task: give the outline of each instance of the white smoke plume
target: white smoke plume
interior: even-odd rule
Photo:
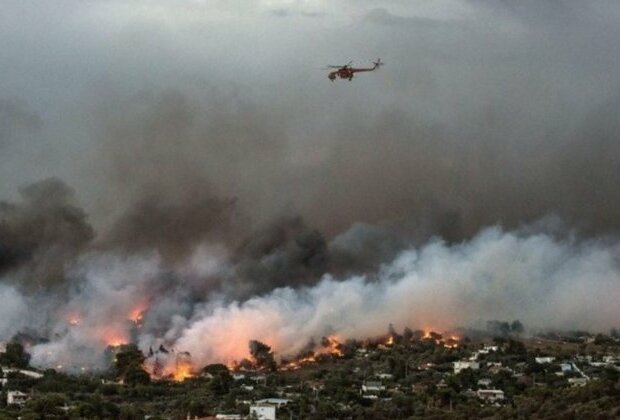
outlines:
[[[103,349],[115,339],[123,342],[136,341],[145,353],[162,345],[177,351],[189,351],[196,369],[209,363],[238,361],[249,356],[248,342],[255,338],[273,347],[277,357],[293,356],[303,349],[311,339],[318,341],[324,336],[335,335],[340,339],[373,337],[385,333],[390,322],[398,329],[406,327],[442,329],[476,325],[491,319],[521,320],[529,329],[582,329],[604,331],[617,326],[620,310],[616,303],[620,297],[620,243],[610,240],[558,239],[548,233],[536,233],[529,229],[508,232],[496,227],[484,229],[470,241],[451,246],[436,239],[421,247],[402,250],[395,259],[371,274],[342,278],[325,275],[318,284],[296,289],[285,287],[242,301],[231,301],[223,296],[206,295],[189,297],[193,277],[204,273],[204,267],[185,267],[184,272],[175,274],[174,285],[164,280],[173,273],[162,273],[157,256],[126,259],[102,256],[82,261],[76,271],[81,277],[79,292],[61,309],[70,316],[79,313],[79,324],[71,325],[68,317],[56,326],[51,342],[32,347],[34,364],[44,367],[64,364],[69,356],[88,366],[103,366]],[[232,269],[225,261],[214,258],[208,272]]]

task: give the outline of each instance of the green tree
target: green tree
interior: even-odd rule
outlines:
[[[6,349],[4,353],[0,354],[0,363],[7,366],[17,368],[24,369],[28,367],[31,356],[26,352],[21,344],[16,342],[11,342],[6,345]]]

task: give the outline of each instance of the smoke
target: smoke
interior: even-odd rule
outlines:
[[[40,117],[36,114],[28,110],[26,106],[20,100],[12,99],[0,98],[0,150],[19,138],[22,133],[35,131],[41,128],[42,122]]]
[[[531,328],[579,328],[594,330],[606,330],[617,322],[619,313],[614,303],[620,292],[619,244],[597,241],[578,243],[570,241],[558,241],[545,234],[522,235],[517,232],[505,232],[496,227],[484,230],[469,242],[451,246],[436,240],[419,249],[405,250],[375,274],[377,279],[369,275],[340,279],[327,276],[316,286],[301,289],[281,288],[269,294],[242,302],[215,303],[197,313],[177,341],[177,345],[191,352],[197,363],[246,358],[244,343],[251,339],[257,339],[272,346],[279,356],[291,356],[303,350],[309,339],[334,334],[341,339],[373,337],[384,333],[391,322],[398,330],[406,327],[443,329],[480,324],[489,319],[518,319]]]
[[[48,179],[26,186],[20,190],[22,201],[18,203],[0,202],[0,276],[8,274],[8,279],[21,288],[32,289],[49,288],[65,282],[64,269],[65,265],[71,263],[88,244],[94,236],[94,232],[87,222],[85,213],[73,203],[73,191],[58,179]]]
[[[612,239],[581,240],[571,237],[560,239],[549,233],[535,233],[529,228],[516,231],[505,231],[500,228],[486,228],[470,240],[452,246],[436,238],[423,246],[401,249],[393,259],[374,271],[350,277],[323,276],[317,284],[297,287],[283,287],[242,300],[233,300],[224,294],[200,292],[200,284],[195,279],[206,274],[189,265],[177,272],[162,271],[163,261],[156,256],[127,258],[99,255],[83,261],[70,273],[80,285],[52,318],[58,320],[47,334],[51,341],[32,347],[34,365],[63,367],[75,370],[106,366],[103,351],[106,346],[135,341],[145,353],[163,346],[176,352],[189,351],[195,369],[209,363],[238,361],[251,358],[247,343],[255,339],[270,347],[278,358],[294,356],[306,350],[309,342],[320,342],[322,337],[335,336],[341,341],[383,335],[391,323],[398,331],[406,327],[441,330],[467,326],[483,327],[489,319],[518,319],[530,329],[579,329],[605,331],[616,325],[619,314],[615,302],[620,296],[620,244]],[[229,269],[230,262],[213,255],[211,273]],[[2,332],[17,331],[21,324],[10,326],[3,321]]]

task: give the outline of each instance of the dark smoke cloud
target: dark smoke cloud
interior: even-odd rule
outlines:
[[[186,257],[200,244],[211,239],[221,239],[225,237],[230,227],[234,213],[234,199],[228,200],[220,200],[207,196],[201,196],[199,191],[198,194],[187,198],[185,202],[179,201],[167,202],[165,197],[151,196],[143,197],[121,216],[105,239],[104,246],[115,251],[130,253],[139,253],[157,250],[165,259],[173,261]]]
[[[94,234],[86,219],[86,215],[74,202],[74,192],[61,181],[53,178],[32,184],[20,189],[21,201],[17,203],[0,202],[0,274],[16,283],[21,289],[44,289],[63,282],[65,278],[64,272],[65,266],[75,259],[93,238]]]

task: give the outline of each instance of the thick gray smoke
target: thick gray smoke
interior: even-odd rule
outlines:
[[[445,328],[494,319],[519,319],[532,328],[589,328],[602,331],[616,324],[619,287],[620,169],[620,6],[613,0],[559,1],[441,0],[430,2],[380,1],[292,1],[192,2],[145,0],[133,2],[65,0],[60,7],[27,1],[6,0],[0,7],[1,68],[0,152],[0,340],[28,336],[37,365],[76,368],[102,365],[105,346],[136,340],[144,351],[162,346],[190,352],[196,364],[247,356],[247,341],[261,340],[283,357],[300,351],[311,341],[334,333],[343,339],[383,333],[388,325]],[[380,70],[349,81],[330,83],[321,67],[355,59],[358,66],[379,56],[388,64]]]
[[[437,239],[420,248],[405,249],[375,272],[346,278],[324,276],[318,284],[294,289],[287,286],[240,302],[212,294],[193,301],[187,293],[194,277],[229,270],[230,266],[215,253],[202,249],[200,257],[201,266],[187,266],[182,273],[161,272],[161,261],[157,257],[125,258],[101,256],[83,261],[73,273],[83,279],[80,289],[60,310],[63,315],[54,327],[54,336],[62,338],[33,347],[34,362],[43,366],[63,365],[72,369],[103,364],[102,349],[107,345],[136,340],[144,351],[161,347],[190,352],[196,367],[215,362],[230,362],[249,357],[247,342],[256,339],[271,346],[279,357],[295,355],[306,348],[309,340],[320,341],[321,337],[332,335],[340,339],[373,337],[384,333],[390,323],[400,330],[406,326],[438,330],[483,324],[490,319],[518,319],[531,328],[574,328],[603,332],[617,324],[620,314],[615,303],[620,296],[620,243],[600,240],[583,241],[559,240],[548,234],[536,234],[529,231],[505,232],[498,228],[488,228],[469,241],[452,247]]]
[[[85,213],[73,204],[73,191],[58,179],[49,179],[26,186],[20,190],[22,201],[18,203],[0,202],[0,276],[5,275],[20,287],[31,289],[41,289],[51,285],[65,282],[65,265],[71,263],[88,244],[93,237],[93,230],[87,222]]]

